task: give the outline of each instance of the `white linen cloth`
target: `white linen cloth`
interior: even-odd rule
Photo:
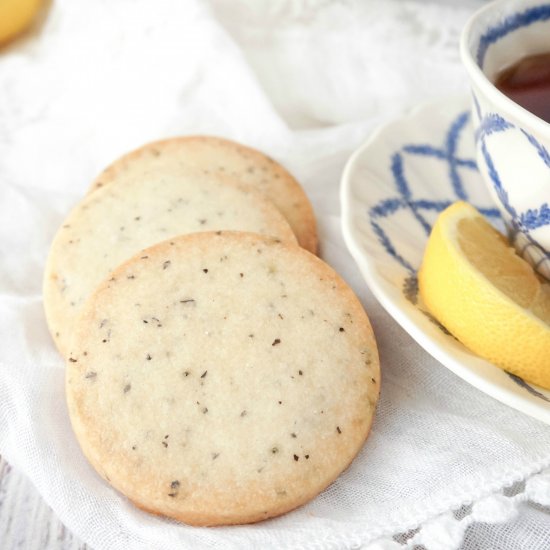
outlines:
[[[54,0],[44,23],[30,36],[0,53],[0,428],[0,453],[30,478],[63,522],[95,550],[162,549],[345,548],[398,549],[421,544],[429,550],[484,548],[549,548],[550,464],[550,428],[485,396],[433,360],[387,315],[368,291],[343,243],[339,225],[338,185],[345,159],[376,125],[397,115],[420,100],[468,89],[456,50],[459,32],[467,17],[483,1],[445,2],[383,0],[326,2],[310,0],[244,1],[200,3],[192,0]],[[142,513],[98,477],[82,456],[70,427],[64,400],[64,366],[48,334],[42,306],[41,281],[49,243],[70,207],[85,193],[92,178],[115,157],[149,140],[189,133],[210,133],[236,139],[261,149],[283,162],[301,180],[318,214],[322,256],[354,287],[370,315],[379,345],[382,369],[382,393],[372,433],[359,457],[321,496],[293,513],[257,525],[207,529],[190,527]],[[476,522],[508,522],[490,539],[465,528]],[[534,501],[527,524],[513,520],[525,503]]]

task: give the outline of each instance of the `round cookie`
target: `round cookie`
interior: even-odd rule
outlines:
[[[349,464],[361,448],[369,432],[379,392],[379,363],[376,345],[367,315],[353,292],[329,266],[305,250],[251,233],[217,232],[188,235],[156,245],[122,265],[92,294],[75,329],[66,376],[67,401],[73,428],[85,455],[104,478],[141,508],[195,525],[215,525],[253,522],[279,515],[307,502],[329,485]]]
[[[299,245],[316,254],[318,243],[315,216],[311,205],[301,186],[286,169],[269,157],[256,150],[226,139],[208,136],[190,136],[169,139],[148,144],[122,157],[105,170],[92,184],[92,190],[114,182],[122,181],[128,177],[153,173],[157,170],[170,170],[177,174],[181,167],[190,165],[212,173],[227,174],[237,178],[240,182],[251,186],[262,192],[278,207],[289,223],[298,239]]]
[[[219,229],[245,230],[275,236],[285,241],[296,243],[293,232],[281,213],[258,192],[235,184],[230,178],[212,174],[204,174],[191,167],[182,167],[177,173],[156,171],[153,177],[126,178],[118,183],[90,194],[74,208],[58,232],[52,244],[46,267],[44,285],[44,303],[48,325],[60,352],[66,355],[70,331],[84,301],[101,281],[118,265],[144,248],[169,238],[186,233]]]

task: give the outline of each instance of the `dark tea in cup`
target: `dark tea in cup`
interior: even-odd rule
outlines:
[[[515,102],[543,120],[550,123],[550,52],[525,57],[499,73],[494,81],[497,88]]]

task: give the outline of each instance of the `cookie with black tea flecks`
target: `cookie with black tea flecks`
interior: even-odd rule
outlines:
[[[379,392],[379,365],[376,345],[367,315],[351,290],[327,264],[299,247],[254,234],[216,232],[187,235],[153,246],[121,266],[91,295],[75,328],[67,368],[67,399],[74,431],[87,458],[104,478],[143,509],[199,526],[253,522],[282,514],[310,500],[327,486],[349,465],[364,443],[369,432]]]
[[[315,216],[311,205],[303,189],[293,176],[281,165],[269,157],[257,150],[229,140],[211,136],[185,136],[149,143],[117,160],[95,179],[92,185],[92,190],[146,174],[152,174],[157,170],[164,170],[168,168],[176,173],[181,167],[192,166],[212,174],[229,175],[261,192],[275,204],[290,224],[301,246],[316,254],[318,243]]]
[[[188,166],[177,169],[156,170],[153,174],[130,177],[90,194],[81,201],[67,217],[52,243],[44,277],[44,303],[48,325],[60,352],[65,356],[71,329],[83,303],[101,281],[119,264],[144,248],[169,238],[186,233],[222,229],[250,231],[275,236],[285,241],[295,243],[296,239],[289,225],[277,208],[256,191],[241,186],[229,177],[216,174],[206,174]]]

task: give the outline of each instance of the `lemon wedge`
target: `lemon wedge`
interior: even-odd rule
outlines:
[[[504,236],[494,229],[476,209],[461,200],[450,206],[439,215],[428,241],[419,275],[420,295],[429,312],[470,350],[501,368],[539,386],[550,389],[550,284],[541,280],[527,262],[517,255]]]
[[[33,21],[39,10],[42,4],[42,0],[0,0],[0,45],[10,40],[28,28]]]

